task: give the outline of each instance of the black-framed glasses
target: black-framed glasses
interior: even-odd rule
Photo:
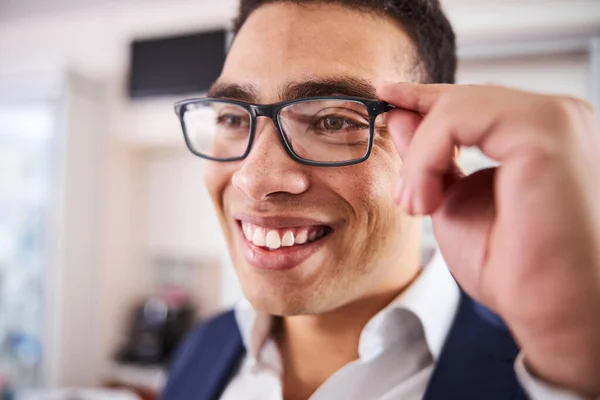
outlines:
[[[359,163],[366,160],[370,154],[377,129],[384,127],[383,119],[377,117],[395,107],[382,101],[357,97],[347,97],[329,96],[305,98],[266,105],[258,105],[234,100],[211,98],[199,98],[181,101],[175,104],[175,111],[180,120],[187,146],[192,153],[205,159],[224,162],[244,159],[250,152],[257,128],[257,117],[266,117],[272,120],[283,146],[291,158],[301,163],[316,166],[341,166]]]

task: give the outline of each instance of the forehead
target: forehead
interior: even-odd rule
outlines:
[[[407,81],[412,79],[414,68],[414,51],[411,41],[396,22],[387,16],[357,11],[337,4],[318,4],[300,5],[282,2],[261,6],[250,15],[233,42],[219,81],[253,88],[260,102],[272,102],[282,100],[282,88],[292,84],[323,79],[356,78],[374,85],[385,80]]]

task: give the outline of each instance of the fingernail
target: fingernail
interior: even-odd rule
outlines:
[[[393,197],[396,204],[399,204],[402,197],[403,189],[404,187],[403,180],[400,178],[397,183],[394,190]]]
[[[405,189],[403,193],[401,201],[400,206],[407,214],[412,215],[413,210],[412,209],[412,195],[410,191]]]
[[[425,204],[422,197],[418,195],[416,195],[413,204],[412,210],[414,215],[424,215],[425,213]]]
[[[394,199],[396,204],[405,212],[409,212],[409,208],[411,197],[409,191],[405,182],[401,177],[395,187],[394,194]]]

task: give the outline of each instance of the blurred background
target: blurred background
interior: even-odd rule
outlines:
[[[125,388],[133,391],[112,391],[109,398],[152,398],[164,380],[163,367],[176,343],[191,324],[233,304],[241,295],[211,204],[203,185],[203,162],[187,152],[172,105],[177,100],[202,94],[218,75],[230,37],[228,30],[237,8],[237,0],[0,0],[0,399],[8,399],[16,393],[33,398],[63,398],[66,388],[84,388],[79,398],[105,398],[104,388]],[[458,79],[459,83],[498,83],[542,92],[572,94],[600,106],[600,0],[441,0],[458,35],[460,61]],[[490,163],[475,151],[468,149],[462,155],[463,166],[470,172]],[[432,234],[425,229],[424,253],[434,246]]]

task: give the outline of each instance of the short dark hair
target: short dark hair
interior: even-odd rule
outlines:
[[[281,0],[241,0],[238,15],[234,22],[234,34],[237,34],[241,27],[252,12],[262,5],[270,3],[283,2],[298,4],[317,3],[335,3],[363,11],[387,15],[398,21],[415,45],[418,58],[417,63],[423,83],[454,83],[457,63],[455,36],[454,32],[440,5],[438,0]]]

